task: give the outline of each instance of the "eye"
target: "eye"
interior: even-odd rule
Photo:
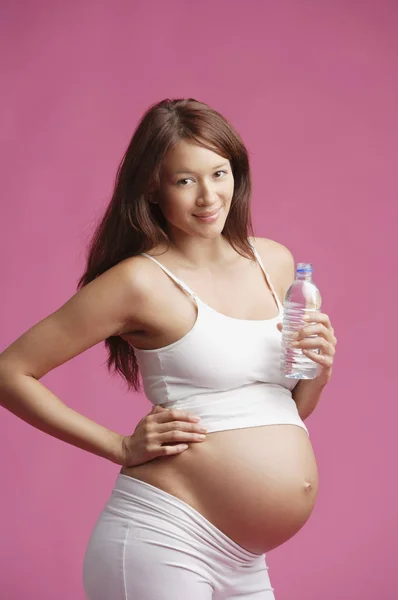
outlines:
[[[182,182],[188,181],[190,179],[188,178],[184,178],[186,179],[182,179],[177,182],[177,185],[184,187],[181,183]]]
[[[177,180],[177,185],[183,187],[185,187],[185,184],[181,183],[184,182],[188,181],[192,178],[185,178],[178,181]],[[227,174],[227,171],[221,170],[215,172],[215,175],[219,173]],[[221,177],[217,177],[218,180]]]

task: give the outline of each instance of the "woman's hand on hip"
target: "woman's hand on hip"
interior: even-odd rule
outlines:
[[[207,437],[203,434],[207,431],[200,424],[197,417],[184,411],[173,409],[166,409],[158,405],[138,423],[133,434],[122,439],[122,454],[123,466],[131,467],[148,462],[154,458],[179,454],[188,448],[188,443],[195,442],[202,442]]]

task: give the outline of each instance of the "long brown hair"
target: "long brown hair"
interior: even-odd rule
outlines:
[[[97,226],[88,248],[86,268],[77,285],[78,290],[125,258],[146,252],[163,242],[168,246],[170,242],[166,232],[166,222],[157,203],[148,201],[161,194],[160,178],[163,160],[166,154],[175,144],[184,139],[189,139],[204,147],[216,152],[230,161],[234,182],[234,191],[229,212],[222,234],[240,255],[256,260],[247,238],[253,234],[250,209],[251,183],[248,153],[239,135],[222,115],[207,105],[192,98],[184,99],[166,99],[149,107],[139,122],[117,171],[113,195],[102,219]],[[111,336],[104,341],[108,351],[107,368],[124,376],[129,389],[140,390],[138,363],[133,348],[119,336]]]

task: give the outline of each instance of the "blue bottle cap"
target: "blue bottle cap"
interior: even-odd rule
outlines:
[[[296,272],[313,272],[313,268],[311,263],[307,263],[302,262],[298,263],[296,268]]]

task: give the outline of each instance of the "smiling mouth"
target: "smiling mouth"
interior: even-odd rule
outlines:
[[[220,208],[218,208],[218,209],[210,213],[207,213],[196,215],[197,214],[193,215],[200,218],[205,218],[214,216],[219,212]]]

